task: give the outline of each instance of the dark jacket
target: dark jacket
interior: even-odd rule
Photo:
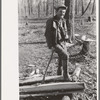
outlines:
[[[58,44],[60,39],[61,39],[61,35],[59,33],[61,32],[58,27],[58,26],[57,22],[58,24],[57,18],[55,15],[54,17],[47,20],[46,24],[46,28],[45,35],[47,44],[49,48],[53,47]],[[67,31],[66,21],[67,20],[63,19],[64,23],[63,27],[64,25],[64,32],[65,38],[67,34],[69,38],[70,37]]]

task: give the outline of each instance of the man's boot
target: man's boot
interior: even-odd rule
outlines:
[[[62,75],[62,69],[61,71],[62,61],[60,57],[59,56],[58,63],[57,75]]]
[[[65,81],[72,81],[72,79],[71,79],[69,74],[68,71],[68,66],[67,65],[68,61],[66,60],[62,60],[63,72],[63,76]]]

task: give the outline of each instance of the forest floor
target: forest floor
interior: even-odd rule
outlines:
[[[39,69],[42,74],[46,67],[51,54],[51,50],[49,49],[48,49],[45,38],[44,34],[45,30],[45,22],[37,23],[31,23],[31,22],[27,25],[23,22],[24,23],[19,23],[19,79],[25,79],[25,77],[29,77],[33,70],[35,69]],[[85,60],[80,62],[79,63],[81,67],[81,71],[79,79],[80,82],[84,82],[86,85],[85,89],[83,93],[79,93],[74,94],[74,96],[73,100],[77,100],[79,99],[75,99],[79,97],[83,99],[81,100],[97,100],[97,58],[93,59],[87,56]],[[76,22],[75,20],[75,33],[79,34],[80,35],[86,34],[89,38],[96,40],[96,25],[95,21],[93,22],[86,22],[85,20],[84,24],[77,20]],[[58,59],[55,57],[53,57],[53,58],[48,69],[49,73],[50,76],[58,74],[56,73],[58,64]],[[96,47],[96,41],[94,42],[90,42],[89,51],[90,52],[96,57],[97,48]],[[77,47],[73,47],[75,48],[70,48],[69,52],[70,51],[72,53],[77,53],[77,52],[79,48]],[[69,63],[69,70],[73,70],[75,69],[75,65],[71,63]],[[56,54],[53,55],[56,56]],[[77,94],[77,96],[75,95]]]

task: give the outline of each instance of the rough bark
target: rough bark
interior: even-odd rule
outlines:
[[[40,1],[38,4],[38,18],[40,18]]]
[[[83,0],[82,1],[82,15],[84,11],[84,7]]]
[[[76,0],[75,11],[76,16],[78,13],[78,0]]]
[[[51,94],[58,91],[58,94],[60,91],[60,93],[62,92],[65,93],[63,92],[68,93],[72,93],[76,92],[83,91],[85,87],[84,84],[85,83],[75,82],[62,82],[58,83],[54,83],[44,84],[36,86],[23,86],[19,88],[20,92],[20,94],[24,95],[27,94],[35,94],[33,95],[39,94],[37,95],[41,94],[39,95],[45,94],[45,95],[49,93],[51,93]]]
[[[46,16],[48,16],[48,0],[47,0],[46,9]]]
[[[90,14],[94,14],[95,10],[95,0],[94,0],[92,9],[92,13]]]
[[[43,81],[43,77],[34,78],[33,76],[33,78],[25,80],[20,80],[19,85],[19,86],[30,85],[40,83]],[[44,82],[46,83],[59,81],[63,80],[63,76],[59,76],[61,75],[57,76],[50,76],[46,77]]]
[[[74,23],[75,11],[75,0],[70,0],[69,5],[69,30],[70,38],[70,42],[73,42],[74,40]]]

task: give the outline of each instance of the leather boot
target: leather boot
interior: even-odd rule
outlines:
[[[70,76],[68,72],[68,66],[67,65],[68,61],[66,60],[62,60],[63,72],[64,81],[72,81],[72,78],[71,80]]]
[[[62,75],[61,67],[59,68],[58,66],[57,75]]]
[[[62,75],[62,69],[61,71],[62,61],[60,57],[59,56],[58,63],[57,75]]]

